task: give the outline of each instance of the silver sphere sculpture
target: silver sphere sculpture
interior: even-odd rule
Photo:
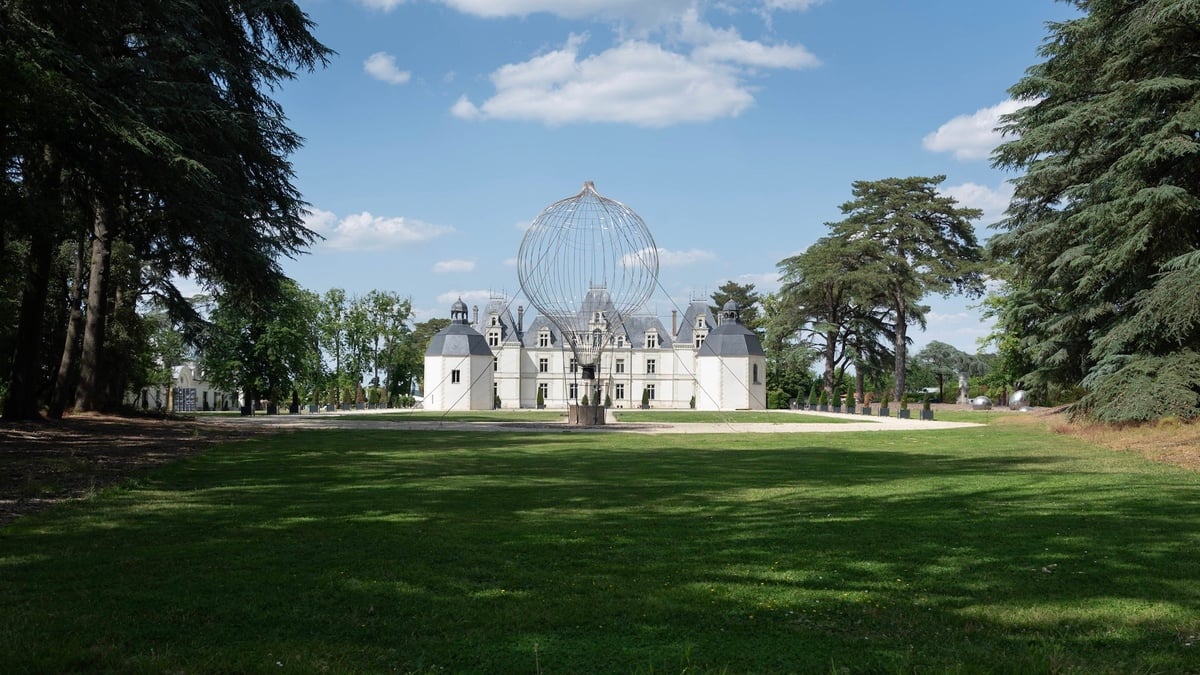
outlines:
[[[556,327],[576,358],[583,380],[594,379],[603,352],[612,346],[617,335],[624,333],[624,322],[650,298],[657,283],[659,264],[657,247],[644,221],[632,210],[623,204],[600,195],[589,180],[577,195],[556,202],[545,208],[528,229],[522,241],[517,260],[517,271],[521,289],[535,309]]]
[[[1016,390],[1009,398],[1008,405],[1011,410],[1020,410],[1028,406],[1029,399],[1027,390]]]
[[[972,410],[991,410],[992,406],[992,403],[989,397],[981,395],[971,399],[971,406]]]

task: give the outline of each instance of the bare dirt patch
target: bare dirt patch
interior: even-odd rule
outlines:
[[[200,453],[215,443],[243,438],[264,432],[256,427],[231,427],[194,419],[77,415],[55,421],[0,424],[0,526],[59,502],[84,497],[101,488],[116,484],[148,468]]]

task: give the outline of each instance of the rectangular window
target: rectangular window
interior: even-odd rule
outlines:
[[[489,346],[493,347],[497,347],[499,344],[499,333],[495,331],[491,331],[488,335],[488,342]]]
[[[703,345],[705,338],[705,334],[695,334],[694,346],[697,350]]]
[[[658,338],[657,333],[651,332],[646,333],[645,346],[648,349],[654,349],[658,347]]]
[[[752,380],[754,384],[760,384],[759,369],[758,364],[752,364]]]
[[[578,372],[578,364],[576,359],[572,358],[570,361],[570,373],[574,373]]]
[[[646,374],[652,374],[656,373],[656,359],[647,359],[646,364]]]
[[[646,388],[648,395],[649,400],[656,400],[656,385],[652,384],[647,384]]]
[[[460,383],[461,377],[461,373],[459,369],[454,369],[451,373],[451,383]]]
[[[625,400],[625,383],[616,383],[614,386],[615,400]]]
[[[493,361],[493,371],[496,372],[498,371],[498,359],[494,358]]]
[[[569,384],[568,398],[573,399],[578,398],[578,387],[577,383],[573,382]]]
[[[549,367],[548,358],[540,358],[538,364],[539,368],[539,372],[543,373],[547,373],[549,371]]]
[[[543,400],[549,399],[549,388],[548,383],[538,383],[538,389],[542,395]]]
[[[615,362],[615,373],[625,373],[625,359],[617,359]]]
[[[539,347],[550,347],[550,335],[548,331],[544,331],[539,333],[538,344]]]

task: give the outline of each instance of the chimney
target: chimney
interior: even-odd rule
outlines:
[[[677,315],[678,311],[674,308],[671,312],[672,318],[672,327],[671,332],[672,336],[677,335],[678,330],[677,319]]]
[[[474,305],[473,308],[472,325],[478,325],[479,317],[479,310],[478,305]]]
[[[524,308],[521,304],[518,308],[518,314],[517,333],[522,335],[523,331],[523,322]]]

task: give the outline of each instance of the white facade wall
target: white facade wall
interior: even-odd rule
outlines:
[[[766,409],[765,356],[720,357],[705,356],[697,359],[700,389],[697,398],[697,409],[710,410]]]
[[[425,360],[425,390],[423,408],[429,410],[488,410],[493,408],[493,357],[477,355],[473,356],[427,356]]]

